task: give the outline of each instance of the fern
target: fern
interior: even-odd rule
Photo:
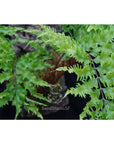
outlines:
[[[82,67],[73,66],[69,68],[65,67],[59,68],[56,70],[62,70],[66,71],[67,70],[70,74],[71,73],[75,72],[79,79],[83,82],[82,85],[76,83],[76,87],[70,89],[66,92],[65,96],[69,94],[74,94],[74,97],[78,95],[82,97],[87,97],[88,95],[92,98],[91,99],[86,105],[83,111],[80,116],[80,119],[84,119],[88,117],[88,115],[90,119],[114,119],[114,65],[114,46],[113,42],[114,34],[114,25],[79,25],[72,25],[72,29],[76,31],[74,31],[75,39],[74,39],[70,32],[70,36],[65,36],[65,34],[56,33],[56,31],[51,29],[44,26],[41,27],[45,30],[40,33],[42,40],[45,44],[50,44],[51,46],[55,46],[58,52],[67,54],[68,55],[75,58],[78,61],[82,64]],[[67,31],[63,25],[64,29]]]
[[[76,83],[75,88],[71,88],[66,92],[65,97],[69,94],[74,94],[74,97],[78,95],[85,98],[89,96],[92,99],[88,102],[80,115],[80,119],[114,119],[114,56],[114,45],[113,41],[114,35],[114,25],[69,25],[69,27],[66,25],[62,25],[64,33],[56,33],[56,30],[55,30],[43,25],[41,25],[42,30],[30,30],[22,28],[16,27],[7,27],[0,25],[0,69],[3,69],[3,71],[0,75],[0,83],[6,82],[7,84],[6,90],[0,93],[0,106],[6,105],[10,100],[16,108],[16,114],[15,119],[17,117],[23,107],[32,112],[42,119],[43,118],[39,111],[39,106],[44,106],[50,101],[42,94],[36,92],[36,87],[41,86],[45,86],[47,87],[51,85],[43,80],[40,76],[40,71],[44,71],[48,67],[53,67],[46,62],[54,57],[47,51],[45,47],[47,44],[51,45],[53,50],[56,50],[58,54],[64,54],[64,60],[70,57],[75,58],[81,65],[75,65],[68,67],[62,67],[55,69],[58,71],[67,71],[70,73],[74,73],[77,75],[78,79],[82,81],[82,84]],[[13,49],[13,45],[15,42],[26,43],[26,46],[30,45],[32,47],[36,49],[36,51],[22,55],[21,57],[17,57]],[[20,38],[18,34],[19,31],[29,33],[36,35],[36,39],[34,40]],[[14,35],[15,39],[11,41],[4,37],[6,35]],[[65,33],[69,33],[69,36],[66,36]]]
[[[49,100],[40,93],[36,93],[36,87],[40,86],[44,86],[48,87],[51,86],[50,84],[45,81],[41,79],[37,71],[44,71],[48,67],[52,67],[46,61],[53,57],[46,50],[43,46],[40,46],[37,44],[38,40],[35,40],[23,39],[19,36],[17,32],[20,31],[24,31],[26,32],[27,30],[20,28],[8,26],[8,27],[1,25],[0,28],[0,69],[3,69],[3,71],[0,75],[0,83],[1,83],[5,82],[7,85],[6,90],[1,93],[0,94],[0,107],[4,106],[4,105],[8,104],[9,101],[12,101],[12,103],[16,108],[16,112],[15,119],[21,111],[22,107],[25,107],[28,111],[32,111],[35,114],[42,119],[43,118],[39,111],[38,107],[41,106],[46,106],[45,102],[50,102]],[[29,45],[29,42],[36,50],[36,51],[20,56],[22,57],[17,57],[14,51],[13,46],[13,44],[16,42],[26,43],[26,45]],[[11,41],[9,41],[6,37],[5,39],[5,35],[14,35],[15,39]],[[30,30],[31,33],[36,34],[38,35],[36,31],[37,30]],[[38,101],[34,100],[34,98],[38,98]],[[30,93],[30,96],[28,96],[28,93]],[[42,56],[42,54],[44,55],[46,56]],[[30,97],[32,96],[33,98]]]

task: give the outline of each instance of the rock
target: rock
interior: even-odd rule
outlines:
[[[17,42],[12,46],[14,46],[14,50],[16,54],[17,57],[19,57],[26,53],[35,51],[36,49],[31,47],[31,46],[26,43],[23,43]],[[35,40],[36,40],[36,35],[26,32],[18,31],[17,33],[22,39]],[[39,26],[41,25],[11,25],[9,26],[14,26],[21,27],[27,29],[36,29],[41,30],[43,29]],[[48,24],[45,26],[50,26],[52,28],[56,29],[57,32],[62,32],[62,30],[61,26],[57,25],[54,25]],[[48,50],[52,49],[50,45],[47,45],[46,48]],[[13,39],[14,39],[13,35],[12,38]]]

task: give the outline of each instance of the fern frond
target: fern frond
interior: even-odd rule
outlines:
[[[87,103],[83,113],[81,114],[81,118],[84,118],[88,113],[91,117],[91,119],[95,119],[99,118],[100,119],[105,119],[110,118],[112,117],[107,114],[110,110],[107,109],[107,105],[109,105],[105,102],[107,101],[113,100],[114,90],[113,76],[114,74],[114,50],[113,46],[114,46],[113,42],[114,36],[114,25],[72,25],[68,27],[71,27],[67,30],[66,26],[62,25],[64,31],[69,33],[70,36],[65,36],[65,34],[64,33],[60,34],[61,33],[57,33],[53,30],[44,26],[43,25],[44,33],[42,30],[41,35],[42,39],[47,40],[47,42],[43,41],[45,44],[47,43],[51,45],[55,45],[58,51],[62,53],[66,53],[70,56],[74,57],[75,59],[83,64],[83,67],[74,66],[72,67],[67,68],[65,67],[56,69],[59,71],[61,70],[65,71],[67,71],[70,73],[76,73],[78,79],[82,80],[82,85],[78,84],[77,84],[75,88],[71,88],[66,92],[65,96],[69,94],[74,94],[75,96],[79,95],[80,96],[85,97],[89,94],[91,98],[91,101]],[[74,32],[72,35],[70,32],[71,28],[72,30],[73,28]],[[92,106],[94,106],[96,110],[92,110]],[[96,94],[93,94],[97,91],[100,91]],[[112,114],[113,116],[113,112],[111,112],[110,115]],[[112,102],[113,106],[114,105],[113,101]]]

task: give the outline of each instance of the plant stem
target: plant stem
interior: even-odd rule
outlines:
[[[62,54],[57,62],[56,67],[57,68],[59,63],[65,54]]]
[[[14,83],[15,93],[15,97],[16,95],[16,84],[17,86],[16,77],[16,65],[17,57],[14,62],[13,71],[14,77],[13,75],[14,79]]]
[[[55,67],[54,73],[52,78],[53,82],[55,77],[56,71],[57,66],[58,68],[59,63],[65,54],[62,54],[56,64]]]
[[[90,59],[93,65],[94,70],[96,74],[99,87],[101,94],[103,102],[103,108],[105,108],[105,98],[103,90],[101,84],[100,79],[98,75],[97,68],[96,70],[95,64],[93,60],[91,55],[86,51],[85,51]]]

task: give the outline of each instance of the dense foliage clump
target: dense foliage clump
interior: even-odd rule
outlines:
[[[69,33],[70,36],[66,36],[64,33],[60,34],[49,28],[45,27],[45,33],[43,30],[42,35],[42,40],[44,37],[44,42],[53,45],[57,47],[57,51],[61,53],[64,53],[70,56],[75,58],[78,62],[82,63],[82,66],[78,66],[74,65],[69,68],[65,67],[57,69],[67,71],[70,73],[74,72],[77,76],[82,82],[82,84],[76,84],[76,88],[71,88],[66,92],[65,96],[69,94],[74,94],[74,96],[80,95],[78,96],[86,98],[84,97],[90,96],[91,100],[87,103],[83,111],[80,116],[80,119],[84,119],[88,117],[91,119],[113,119],[114,117],[114,45],[113,41],[114,35],[114,26],[112,25],[72,25],[66,26],[68,25],[64,25],[62,26],[64,31],[65,32]],[[46,37],[47,38],[47,42],[45,41]],[[67,30],[68,27],[68,32]]]
[[[39,40],[35,39],[37,40],[22,39],[17,33],[17,31],[24,31],[31,32],[37,34],[37,30],[28,30],[28,31],[22,28],[7,26],[9,27],[1,26],[0,27],[0,67],[3,71],[0,75],[0,82],[3,83],[3,82],[7,83],[7,85],[6,90],[5,90],[1,93],[0,94],[0,104],[1,108],[4,105],[8,104],[9,101],[12,101],[12,105],[16,106],[16,119],[22,108],[23,107],[27,109],[29,111],[31,111],[39,117],[42,118],[42,115],[39,113],[38,106],[42,105],[44,106],[46,105],[42,102],[45,101],[49,102],[49,100],[40,93],[36,93],[36,87],[40,86],[44,86],[48,87],[51,85],[47,83],[48,82],[42,80],[37,72],[38,71],[45,69],[46,67],[50,67],[50,65],[45,61],[52,57],[49,54],[43,46],[42,47],[37,44]],[[17,42],[26,43],[26,45],[30,44],[32,46],[37,50],[23,55],[21,57],[17,57],[14,51],[13,44]],[[5,35],[9,35],[10,36],[14,35],[15,39],[11,41],[6,38],[5,39]],[[33,97],[35,97],[32,99],[27,96],[29,92]],[[35,101],[34,99],[35,98],[39,100],[40,101]],[[42,56],[42,54],[44,55],[46,56]]]
[[[16,108],[16,119],[20,112],[22,107],[26,108],[29,111],[31,111],[39,117],[43,118],[39,111],[38,107],[42,105],[44,106],[47,105],[43,102],[45,101],[49,104],[49,100],[42,94],[36,92],[36,87],[41,86],[48,87],[52,85],[43,80],[39,75],[38,71],[44,71],[47,67],[51,67],[53,66],[46,62],[50,59],[53,59],[53,55],[45,48],[47,44],[51,46],[52,50],[56,50],[57,54],[62,55],[62,59],[67,60],[70,56],[81,64],[79,65],[74,64],[69,67],[65,66],[54,69],[56,71],[67,71],[70,73],[75,73],[78,79],[82,81],[82,84],[77,83],[75,87],[68,89],[65,95],[71,94],[85,98],[89,96],[92,99],[87,103],[80,116],[80,119],[87,119],[85,118],[94,119],[114,119],[114,45],[113,41],[114,35],[114,25],[61,25],[63,32],[61,33],[57,33],[56,30],[46,26],[41,25],[42,30],[30,29],[30,30],[18,27],[4,26],[0,25],[0,67],[3,71],[0,75],[0,83],[5,82],[7,85],[5,90],[0,95],[0,106],[6,105],[10,100]],[[35,49],[35,51],[25,54],[20,57],[17,57],[14,51],[13,46],[15,42],[25,43]],[[25,39],[21,38],[18,34],[19,30],[21,32],[33,33],[36,37],[35,40]],[[12,36],[16,37],[11,41],[5,36],[7,35]],[[28,97],[28,93],[36,98]],[[38,101],[34,100],[38,98]]]

